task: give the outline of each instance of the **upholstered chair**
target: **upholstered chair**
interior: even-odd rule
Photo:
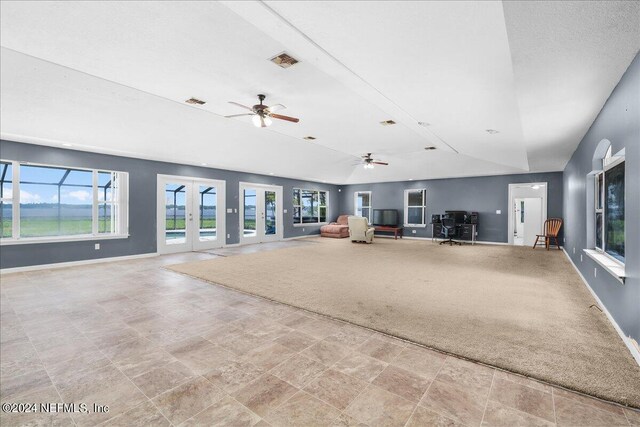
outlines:
[[[372,243],[374,236],[374,228],[369,226],[367,218],[356,216],[349,216],[348,220],[349,230],[349,235],[352,242],[361,242]]]

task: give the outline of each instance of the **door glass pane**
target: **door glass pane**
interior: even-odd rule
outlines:
[[[165,236],[166,244],[182,244],[186,243],[186,195],[185,186],[180,184],[170,184],[165,185],[166,207]]]
[[[245,189],[243,196],[244,201],[243,204],[244,219],[243,230],[243,235],[246,237],[255,236],[257,235],[256,226],[256,189]]]
[[[216,187],[201,185],[199,187],[199,196],[200,200],[199,205],[200,222],[199,227],[199,237],[200,241],[207,241],[216,240],[217,234],[216,224],[217,214],[217,191]]]
[[[277,231],[276,216],[276,193],[272,191],[265,191],[265,235],[275,235]]]

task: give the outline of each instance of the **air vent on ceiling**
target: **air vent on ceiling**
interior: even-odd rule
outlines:
[[[486,132],[493,135],[494,134],[500,133],[499,132],[498,130],[490,129],[486,129]]]
[[[387,126],[396,124],[396,122],[392,120],[384,120],[386,121],[381,121],[380,124],[384,126]]]
[[[206,103],[205,101],[200,100],[196,98],[191,98],[185,101],[185,102],[189,104],[198,105],[202,105]]]
[[[316,138],[317,137],[310,136],[307,136],[303,137],[303,139],[308,140],[315,140]]]
[[[283,52],[283,53],[280,54],[270,59],[270,61],[274,63],[282,68],[288,68],[294,65],[299,62],[298,60]]]
[[[423,148],[428,151],[430,150],[434,150],[437,148],[434,146],[428,146]]]

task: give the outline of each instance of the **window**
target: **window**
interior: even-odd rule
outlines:
[[[625,163],[623,155],[612,157],[611,152],[610,145],[602,162],[602,170],[596,173],[594,177],[595,225],[595,234],[594,245],[596,250],[606,253],[621,263],[625,263],[625,218],[624,214],[625,174]]]
[[[426,210],[426,189],[417,189],[413,190],[404,190],[404,222],[405,226],[414,227],[422,227],[426,226],[425,218]]]
[[[355,215],[358,216],[366,217],[371,224],[371,205],[372,207],[371,198],[371,191],[362,191],[360,192],[355,192]]]
[[[0,217],[2,224],[2,238],[4,242],[34,239],[59,239],[67,237],[80,237],[115,236],[127,234],[127,182],[128,174],[120,172],[27,164],[16,162],[0,161],[1,204]]]
[[[625,162],[621,161],[607,168],[604,173],[604,225],[603,229],[604,233],[604,252],[623,263],[625,262],[625,214],[624,210],[625,204]]]
[[[323,223],[327,222],[328,192],[325,191],[298,189],[293,188],[293,198],[294,224],[306,224]]]

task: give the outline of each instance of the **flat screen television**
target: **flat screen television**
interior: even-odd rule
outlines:
[[[373,209],[373,225],[380,226],[397,226],[398,222],[398,211],[394,209]]]

